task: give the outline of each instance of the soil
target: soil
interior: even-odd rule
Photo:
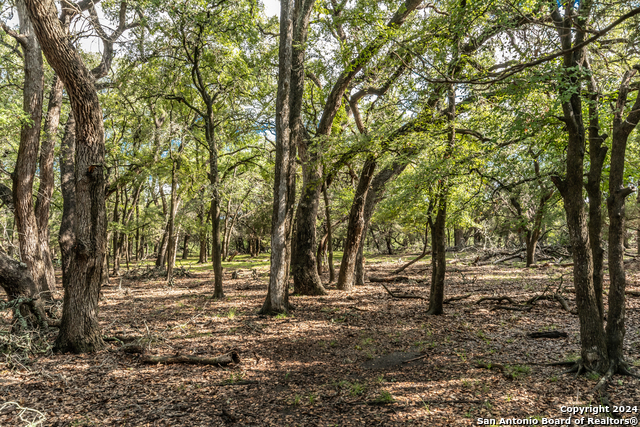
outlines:
[[[560,407],[599,404],[592,392],[598,377],[562,375],[567,366],[550,366],[546,364],[574,359],[580,354],[578,317],[564,310],[556,300],[539,300],[530,311],[494,310],[495,305],[510,306],[509,302],[477,301],[483,297],[507,296],[520,303],[545,291],[552,295],[564,274],[563,285],[571,288],[571,268],[553,267],[526,269],[517,263],[475,267],[458,263],[448,265],[446,297],[473,294],[468,298],[445,305],[443,316],[425,316],[428,300],[392,298],[379,283],[370,283],[347,294],[329,285],[327,297],[290,297],[295,309],[290,316],[266,317],[256,314],[266,294],[267,272],[263,266],[255,280],[248,270],[232,281],[231,270],[225,272],[225,299],[213,301],[213,278],[209,272],[193,272],[191,277],[176,278],[172,287],[157,278],[114,278],[102,292],[100,317],[105,337],[119,337],[120,341],[108,341],[106,350],[86,355],[59,354],[33,355],[22,361],[0,353],[0,426],[26,426],[28,421],[41,419],[44,426],[352,426],[401,426],[408,425],[439,426],[478,425],[478,418],[488,419],[542,417],[567,419]],[[170,364],[145,364],[131,346],[153,355],[184,355],[210,357],[236,351],[242,362],[229,366]],[[428,296],[430,271],[427,258],[401,273],[408,281],[384,284],[395,294]],[[640,354],[640,298],[629,296],[627,304],[626,355],[637,371]],[[640,405],[638,378],[615,376],[605,392],[612,405]],[[390,256],[386,261],[368,266],[370,276],[387,276],[400,265]],[[552,339],[531,339],[528,332],[563,331],[569,336]],[[628,266],[628,289],[639,291],[638,265]],[[10,318],[7,312],[0,314],[0,329],[7,330]],[[571,308],[575,308],[575,293],[563,293]],[[623,417],[640,415],[632,411]]]

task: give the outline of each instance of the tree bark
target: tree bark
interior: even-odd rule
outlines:
[[[75,168],[75,120],[72,112],[70,112],[65,126],[64,136],[61,142],[60,154],[59,157],[60,169],[61,191],[63,199],[63,209],[58,237],[61,254],[62,277],[63,281],[63,288],[66,289],[68,282],[70,269],[70,265],[72,261],[72,251],[75,239],[75,184],[74,180]]]
[[[634,191],[624,185],[624,172],[626,148],[629,136],[640,120],[640,97],[637,97],[629,115],[624,119],[623,115],[629,90],[629,84],[632,77],[636,74],[637,70],[625,72],[619,92],[613,123],[613,136],[611,150],[611,164],[609,178],[609,195],[607,202],[609,217],[609,263],[610,283],[608,299],[609,307],[606,329],[607,350],[610,362],[614,364],[614,369],[625,368],[623,350],[623,345],[625,333],[625,301],[626,279],[624,263],[625,207],[626,197]]]
[[[70,278],[65,293],[62,322],[55,345],[57,349],[63,351],[84,352],[98,350],[104,346],[97,318],[97,309],[106,244],[105,183],[104,174],[104,139],[103,116],[93,82],[93,78],[78,54],[67,41],[67,36],[58,19],[56,6],[53,0],[25,0],[37,36],[48,62],[62,80],[69,96],[77,127],[75,188],[76,206],[75,239],[69,271]]]
[[[335,280],[335,269],[333,261],[333,233],[331,221],[331,208],[329,199],[328,194],[328,188],[330,184],[330,180],[328,178],[323,189],[324,204],[327,229],[327,249],[328,255],[327,259],[329,274],[329,283],[333,283]],[[367,231],[363,230],[363,235]]]
[[[431,224],[432,242],[432,272],[429,302],[428,315],[439,315],[443,313],[444,295],[444,286],[446,271],[446,218],[447,196],[445,191],[440,191],[437,197],[437,212],[435,222]]]
[[[369,157],[365,162],[362,169],[349,216],[347,233],[341,265],[338,277],[337,289],[348,291],[352,289],[354,285],[354,277],[357,254],[361,243],[363,239],[364,223],[364,211],[366,200],[371,184],[376,166],[376,162],[373,157]]]
[[[44,128],[44,138],[41,145],[39,164],[40,174],[40,183],[36,200],[35,211],[42,257],[45,269],[50,292],[55,291],[55,274],[50,247],[49,217],[51,201],[54,188],[54,150],[59,126],[64,85],[59,77],[55,74],[51,86]]]
[[[288,287],[291,253],[291,236],[293,221],[293,211],[295,199],[296,139],[302,131],[301,110],[304,81],[304,59],[306,39],[311,10],[315,2],[311,0],[299,0],[294,4],[294,0],[281,0],[278,89],[276,103],[276,151],[273,212],[272,217],[270,266],[270,279],[267,295],[260,312],[266,314],[286,313],[289,309],[288,294]]]
[[[52,298],[51,294],[55,289],[55,283],[48,284],[47,269],[43,257],[38,226],[33,203],[33,184],[37,166],[42,116],[44,77],[44,68],[41,50],[23,0],[19,0],[16,4],[20,23],[20,36],[19,40],[23,51],[24,65],[23,109],[30,121],[21,126],[20,143],[15,168],[12,174],[13,184],[13,200],[15,220],[15,226],[18,233],[21,259],[28,267],[38,289],[47,298]]]

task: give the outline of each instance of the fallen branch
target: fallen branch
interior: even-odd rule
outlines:
[[[223,365],[236,364],[240,362],[240,357],[235,351],[215,357],[208,357],[186,356],[181,355],[171,356],[161,356],[143,355],[140,360],[145,363],[154,364],[160,363],[169,364],[179,363],[188,364],[211,365]]]
[[[627,295],[630,295],[636,297],[640,297],[640,291],[625,291],[626,296]]]
[[[527,334],[527,336],[534,339],[543,338],[565,338],[569,335],[565,332],[555,331],[551,331],[549,332],[534,332]]]
[[[500,310],[520,311],[530,311],[532,308],[532,306],[517,307],[496,305],[492,309],[492,311],[502,309]]]
[[[393,270],[393,274],[397,274],[403,271],[410,266],[417,262],[423,258],[427,255],[431,253],[431,251],[423,251],[418,257],[407,263],[398,269],[394,271]]]
[[[369,280],[370,282],[379,283],[387,283],[401,281],[408,281],[409,279],[408,277],[404,276],[397,276],[395,277],[370,277]]]
[[[458,301],[466,299],[472,296],[472,294],[471,293],[461,296],[459,296],[448,298],[443,301],[443,304],[448,304],[455,301]]]
[[[500,303],[505,300],[512,304],[517,305],[518,303],[509,297],[507,296],[501,296],[497,297],[484,297],[477,301],[476,304],[479,304],[484,301],[496,301]]]
[[[427,300],[427,298],[421,296],[413,295],[399,294],[395,294],[388,289],[382,282],[381,284],[384,288],[393,298],[406,299],[418,299]]]

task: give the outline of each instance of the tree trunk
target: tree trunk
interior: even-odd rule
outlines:
[[[199,226],[199,258],[198,263],[203,264],[207,262],[206,251],[207,242],[206,223],[207,217],[205,217],[204,206],[201,206],[201,210],[198,212]]]
[[[314,0],[302,0],[294,7],[294,0],[281,0],[278,89],[276,103],[276,154],[271,238],[270,279],[266,299],[260,311],[263,314],[287,313],[289,308],[288,295],[288,286],[291,252],[291,235],[295,197],[296,139],[302,131],[301,111],[304,86],[304,58],[309,19]]]
[[[586,59],[586,48],[572,52],[572,33],[576,39],[585,36],[581,29],[572,28],[574,21],[565,20],[557,8],[552,8],[551,16],[557,29],[562,48],[566,53],[563,58],[561,82],[558,86],[567,133],[566,166],[566,176],[564,180],[557,176],[551,177],[563,198],[574,263],[574,282],[576,290],[576,300],[580,325],[580,330],[582,363],[588,369],[603,373],[607,371],[609,366],[604,330],[598,300],[594,286],[593,269],[593,258],[585,209],[585,202],[583,194],[583,180],[585,145],[585,131],[582,113],[581,84],[575,75],[575,71]],[[572,9],[564,13],[573,13]]]
[[[371,182],[373,178],[376,165],[376,161],[373,157],[369,157],[365,162],[362,169],[349,216],[349,220],[345,242],[344,251],[339,272],[337,286],[338,289],[348,291],[352,289],[354,285],[354,277],[357,254],[363,237],[364,225],[364,209],[367,194],[370,188]]]
[[[75,168],[75,130],[76,126],[74,116],[70,111],[65,127],[63,139],[62,138],[59,158],[60,168],[61,191],[63,199],[63,209],[59,231],[58,238],[61,254],[61,264],[62,270],[63,288],[66,289],[68,284],[70,269],[70,265],[72,261],[73,255],[72,251],[75,240],[75,184],[74,180]]]
[[[177,234],[175,228],[175,218],[177,213],[179,202],[177,192],[177,182],[176,173],[180,166],[180,159],[175,159],[173,151],[171,151],[170,156],[172,161],[171,180],[171,190],[168,227],[168,237],[167,274],[167,282],[171,282],[173,278],[173,272],[175,260],[175,253],[177,242]],[[181,151],[182,145],[178,151]]]
[[[607,202],[609,217],[609,263],[610,283],[608,299],[609,307],[606,329],[607,350],[610,361],[616,370],[626,369],[623,352],[623,345],[625,333],[625,301],[626,279],[624,263],[625,205],[625,198],[634,191],[624,185],[624,175],[625,157],[628,138],[640,119],[640,95],[636,100],[626,120],[623,116],[631,78],[638,72],[634,70],[625,74],[620,88],[613,123],[613,135],[611,151],[611,165],[609,179],[609,195]]]
[[[24,1],[20,0],[16,3],[20,24],[21,40],[24,62],[23,110],[31,122],[21,125],[20,143],[14,171],[11,176],[13,180],[13,200],[15,220],[15,227],[18,234],[21,259],[27,265],[31,275],[35,282],[38,290],[47,298],[52,298],[51,292],[55,291],[55,285],[48,283],[47,269],[42,254],[40,236],[33,203],[33,184],[37,166],[40,137],[43,101],[44,71],[42,53],[31,22],[26,11]]]
[[[464,234],[464,230],[460,228],[454,228],[454,244],[455,248],[460,249],[464,248],[465,244]]]
[[[183,260],[187,260],[189,255],[189,248],[188,244],[189,244],[190,235],[189,234],[185,232],[183,240],[183,251],[182,258]]]
[[[438,195],[436,219],[431,228],[432,236],[432,272],[429,302],[428,315],[439,315],[443,313],[444,295],[444,285],[446,270],[446,210],[447,206],[446,193],[443,192]]]
[[[45,122],[44,137],[42,141],[39,164],[40,174],[40,183],[36,200],[35,211],[42,257],[45,268],[50,292],[55,291],[55,274],[50,247],[49,217],[51,201],[54,188],[54,149],[59,126],[63,93],[63,83],[55,74],[54,76],[49,95],[49,100]]]
[[[602,214],[602,192],[600,187],[602,179],[602,171],[607,152],[607,147],[603,145],[608,135],[600,135],[598,108],[599,97],[597,93],[598,89],[592,77],[588,87],[591,93],[589,105],[589,128],[588,133],[590,165],[585,186],[589,200],[589,218],[588,225],[590,246],[593,260],[593,284],[600,317],[604,322],[603,287],[603,280],[604,250],[601,244],[601,232],[603,223]]]
[[[25,0],[37,36],[48,62],[62,80],[68,93],[77,126],[75,192],[76,202],[75,239],[69,271],[70,276],[65,293],[62,322],[55,346],[60,351],[84,352],[98,350],[104,346],[97,318],[98,302],[106,244],[105,184],[104,173],[104,139],[103,116],[90,72],[68,42],[68,38],[58,19],[56,6],[53,0]]]
[[[318,208],[323,176],[319,156],[309,152],[307,156],[302,155],[306,152],[307,147],[300,147],[300,156],[306,158],[303,162],[303,189],[296,213],[296,229],[291,269],[294,282],[294,293],[301,295],[325,295],[326,291],[317,272],[316,260],[314,250],[316,246],[316,225]]]
[[[323,195],[324,201],[326,222],[327,228],[327,243],[328,261],[327,261],[329,273],[329,283],[333,283],[335,280],[335,269],[333,261],[333,239],[332,234],[331,213],[330,200],[329,202],[328,192],[329,180],[327,180],[323,189]],[[367,231],[363,230],[363,234]]]
[[[220,204],[217,149],[215,145],[215,141],[213,137],[212,121],[210,119],[207,132],[211,136],[207,138],[209,145],[210,159],[210,183],[212,187],[211,215],[212,221],[212,260],[214,275],[214,299],[220,299],[224,297],[222,282],[222,257],[220,239]]]

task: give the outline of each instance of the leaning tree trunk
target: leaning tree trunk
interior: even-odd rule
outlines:
[[[640,95],[637,98],[626,120],[623,115],[628,94],[630,81],[637,71],[633,70],[625,74],[619,91],[613,124],[613,135],[611,151],[611,165],[609,179],[609,195],[607,202],[609,217],[609,261],[610,283],[608,299],[609,307],[606,330],[607,350],[610,362],[614,371],[626,371],[623,352],[623,345],[625,333],[625,300],[626,280],[624,263],[625,207],[625,199],[634,189],[624,186],[624,172],[626,148],[629,136],[640,120]]]
[[[376,165],[376,161],[373,157],[369,157],[364,163],[354,197],[349,217],[347,232],[341,266],[338,277],[337,289],[349,291],[354,287],[354,277],[357,254],[363,237],[364,225],[364,209],[367,195],[373,178]]]
[[[106,229],[104,159],[105,155],[103,117],[92,76],[79,55],[68,42],[67,36],[58,19],[56,6],[53,0],[25,0],[37,36],[48,62],[63,81],[69,97],[76,122],[77,137],[76,142],[75,195],[76,201],[75,236],[72,258],[69,268],[69,281],[65,290],[63,313],[60,329],[55,345],[57,349],[63,351],[84,352],[98,350],[104,346],[98,321],[98,302],[106,243]]]
[[[21,42],[24,61],[24,68],[23,109],[30,122],[21,126],[20,143],[14,172],[12,173],[13,185],[13,200],[15,219],[15,225],[19,238],[19,244],[22,261],[27,265],[39,291],[47,298],[52,298],[51,294],[55,289],[54,283],[48,284],[47,268],[42,255],[39,231],[33,203],[33,184],[37,166],[40,137],[43,101],[44,71],[42,53],[31,22],[26,11],[24,2],[21,0],[16,3],[20,22]]]

